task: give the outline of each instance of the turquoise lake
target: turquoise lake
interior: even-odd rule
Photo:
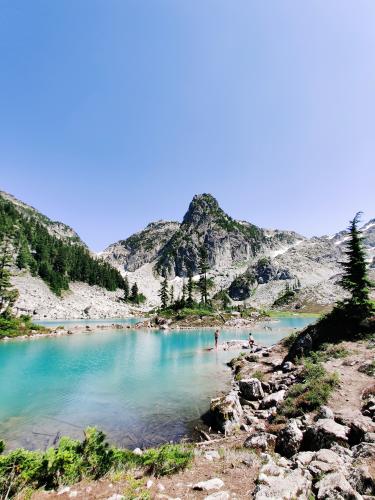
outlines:
[[[127,329],[74,334],[69,336],[15,340],[0,343],[0,438],[5,440],[9,449],[21,446],[31,449],[50,447],[61,434],[82,438],[82,430],[89,425],[95,425],[106,433],[111,442],[127,447],[148,446],[179,439],[188,433],[194,424],[209,407],[210,399],[226,390],[230,383],[230,370],[225,364],[239,352],[235,350],[224,352],[207,351],[213,344],[213,330],[196,330],[167,332]],[[260,324],[251,330],[258,345],[271,345],[295,329],[301,329],[316,318],[287,317]],[[221,331],[220,340],[247,339],[249,330]],[[88,323],[84,321],[61,322],[44,322],[48,325]],[[89,324],[99,324],[104,322],[93,320]],[[129,321],[111,320],[105,323]]]

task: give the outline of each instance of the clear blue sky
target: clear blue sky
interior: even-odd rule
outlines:
[[[51,217],[71,224],[94,250],[98,250],[158,219],[181,219],[194,193],[211,192],[230,215],[267,227],[290,228],[307,235],[330,233],[342,229],[357,210],[364,210],[366,220],[375,216],[375,0],[363,0],[0,0],[0,186]]]

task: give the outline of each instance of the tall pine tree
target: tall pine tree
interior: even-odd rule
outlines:
[[[365,252],[363,245],[363,240],[361,232],[358,227],[360,220],[361,212],[358,212],[350,223],[348,228],[349,238],[346,244],[347,248],[345,252],[347,260],[341,263],[344,270],[343,276],[340,282],[341,286],[351,294],[350,298],[343,302],[352,309],[352,312],[360,317],[366,317],[373,312],[373,306],[369,298],[369,289],[374,285],[369,279],[367,273],[367,268]]]
[[[203,245],[200,250],[199,268],[200,274],[199,286],[201,295],[201,300],[202,304],[207,305],[208,301],[208,289],[207,282],[208,260],[207,249]]]
[[[159,296],[161,300],[161,305],[162,309],[166,309],[168,305],[169,294],[168,291],[168,281],[166,275],[164,277],[163,283],[162,281],[160,292],[159,290]]]
[[[130,300],[135,303],[139,302],[138,301],[138,296],[139,292],[137,283],[135,282],[132,286],[131,291]]]
[[[18,297],[18,290],[13,287],[11,283],[11,276],[10,269],[12,262],[11,254],[9,248],[9,243],[6,241],[4,241],[1,246],[0,251],[0,316],[7,317],[12,316],[12,308],[14,304]]]
[[[194,285],[193,284],[192,273],[190,269],[188,272],[187,295],[187,298],[186,303],[187,307],[191,308],[194,304],[193,293],[193,289]]]

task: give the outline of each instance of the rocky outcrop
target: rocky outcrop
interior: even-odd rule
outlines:
[[[342,446],[348,446],[350,428],[340,424],[329,418],[324,418],[319,420],[312,425],[308,427],[304,435],[304,441],[303,445],[305,449],[314,450],[318,450],[322,448],[330,448],[335,442]]]
[[[262,400],[264,397],[264,393],[261,382],[256,378],[249,379],[244,379],[239,381],[239,388],[241,397],[247,400],[251,401]]]
[[[211,402],[210,409],[211,415],[214,423],[218,429],[226,434],[231,432],[234,428],[239,427],[240,422],[243,411],[239,399],[237,391],[231,391],[230,393],[222,397],[213,399]]]
[[[135,234],[124,240],[121,240],[109,246],[101,253],[101,257],[124,270],[133,272],[145,264],[150,263],[159,257],[162,252],[164,247],[172,237],[178,230],[180,225],[179,222],[159,221],[150,224],[143,230]]]
[[[285,428],[280,431],[277,436],[276,442],[275,451],[285,457],[289,458],[296,454],[300,449],[303,439],[303,434],[298,425],[297,421],[294,419],[292,419]]]

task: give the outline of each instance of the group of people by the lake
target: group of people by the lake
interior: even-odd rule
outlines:
[[[251,332],[249,332],[248,340],[249,348],[249,349],[253,350],[255,343],[254,337],[253,336]],[[220,333],[218,329],[215,332],[214,336],[215,342],[215,350],[219,349],[218,348],[218,344]]]

